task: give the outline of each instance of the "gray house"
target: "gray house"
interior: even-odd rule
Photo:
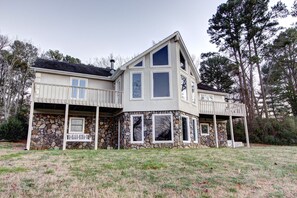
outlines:
[[[202,145],[214,147],[227,147],[227,139],[226,122],[230,121],[232,147],[235,147],[232,123],[233,118],[243,118],[246,132],[247,146],[249,146],[245,107],[244,104],[224,102],[227,94],[218,91],[206,85],[201,84],[199,74],[178,31],[171,35],[140,54],[116,70],[112,67],[115,61],[111,60],[111,68],[102,68],[86,65],[79,65],[41,59],[37,60],[33,68],[36,74],[35,80],[32,86],[32,93],[29,126],[28,132],[27,149],[72,148],[87,148],[91,149],[104,148],[123,148],[198,147]]]

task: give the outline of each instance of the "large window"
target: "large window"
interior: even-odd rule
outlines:
[[[209,124],[205,123],[201,123],[200,125],[201,135],[209,135]]]
[[[194,117],[192,120],[192,127],[193,131],[194,141],[196,143],[198,143],[198,139],[197,126],[197,121]]]
[[[168,66],[169,64],[168,47],[168,45],[165,46],[154,53],[152,55],[152,60],[153,66]]]
[[[201,95],[201,100],[209,101],[213,101],[214,97],[213,95],[209,94],[201,94],[200,97]]]
[[[184,57],[182,53],[180,51],[180,68],[184,70],[186,70],[186,62]]]
[[[189,126],[189,118],[185,116],[182,116],[182,127],[183,141],[186,142],[190,142]]]
[[[164,143],[173,142],[173,126],[172,115],[170,114],[154,114],[153,117],[153,141],[156,143]]]
[[[70,120],[69,133],[84,133],[85,122],[85,118],[83,118],[71,117]]]
[[[152,89],[153,98],[170,97],[170,79],[169,72],[154,72],[153,75],[153,91]]]
[[[86,97],[86,89],[85,89],[87,86],[87,81],[86,79],[72,78],[71,79],[71,84],[72,88],[71,93],[71,98],[74,99],[85,99]]]
[[[182,99],[187,100],[188,100],[187,87],[187,78],[182,75],[181,76],[181,95]]]
[[[143,92],[142,89],[142,73],[131,73],[131,98],[134,99],[142,99]]]
[[[192,97],[192,103],[195,104],[196,102],[196,93],[195,88],[196,84],[192,81],[191,83]]]
[[[143,115],[131,115],[131,143],[143,143],[144,139],[143,122]]]

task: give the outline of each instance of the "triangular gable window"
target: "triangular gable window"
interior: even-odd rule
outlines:
[[[168,51],[168,47],[166,44],[166,46],[162,48],[153,54],[153,58],[152,56],[153,62],[153,66],[164,66],[169,65]]]
[[[180,51],[180,65],[181,69],[186,70],[186,62],[184,57],[182,53]]]
[[[141,61],[137,63],[134,67],[143,67],[143,61]]]

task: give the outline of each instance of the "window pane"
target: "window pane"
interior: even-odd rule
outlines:
[[[153,97],[170,97],[169,80],[169,74],[168,72],[164,72],[162,73],[153,73]]]
[[[133,119],[133,141],[142,141],[142,116],[134,116],[132,117]]]
[[[171,116],[169,115],[163,115],[159,116],[154,116],[155,134],[155,140],[158,141],[170,141],[172,140],[171,121]]]
[[[86,87],[86,81],[84,80],[80,80],[79,85],[79,87]]]
[[[71,127],[71,131],[74,132],[82,132],[83,128],[83,126],[77,125],[79,126],[73,125]]]
[[[182,117],[182,125],[183,139],[184,141],[188,141],[189,140],[188,131],[188,119],[186,117]]]
[[[186,62],[181,52],[180,53],[180,65],[181,69],[186,70]]]
[[[72,119],[71,122],[72,125],[82,125],[83,124],[83,120],[81,119]]]
[[[194,141],[197,141],[197,129],[196,122],[193,118],[192,123],[193,127],[193,131]]]
[[[78,84],[78,79],[72,79],[72,86],[76,86],[77,88]]]
[[[143,62],[141,61],[134,66],[136,67],[142,67],[143,66]]]
[[[202,125],[201,126],[201,130],[202,134],[208,134],[208,125],[204,125],[206,124]]]
[[[141,98],[142,96],[141,89],[142,89],[141,85],[142,87],[141,82],[141,74],[139,73],[137,74],[133,74],[132,77],[132,97],[135,98]]]
[[[168,46],[166,46],[164,47],[158,51],[153,54],[153,64],[154,66],[159,65],[166,65],[170,64],[168,62]]]
[[[195,83],[193,82],[191,82],[192,94],[192,103],[196,104],[194,103],[196,103],[195,94]]]
[[[188,100],[188,97],[187,94],[188,96],[187,91],[187,81],[186,77],[182,76],[181,77],[181,95],[184,100]]]

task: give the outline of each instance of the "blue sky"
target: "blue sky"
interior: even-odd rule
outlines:
[[[157,42],[176,31],[180,31],[190,53],[198,56],[203,52],[213,51],[217,48],[209,42],[209,37],[206,32],[208,27],[208,21],[216,11],[217,6],[226,1],[224,0],[210,0],[206,1],[198,0],[92,0],[85,1],[81,0],[25,0],[0,0],[0,33],[8,36],[12,39],[17,39],[29,41],[38,47],[41,51],[45,51],[49,49],[57,49],[63,53],[79,58],[84,62],[88,62],[92,60],[96,57],[106,57],[110,54],[119,55],[123,57],[130,57],[143,51],[152,46],[153,41]],[[292,5],[293,0],[282,0],[289,5]],[[292,21],[286,19],[287,24]]]

